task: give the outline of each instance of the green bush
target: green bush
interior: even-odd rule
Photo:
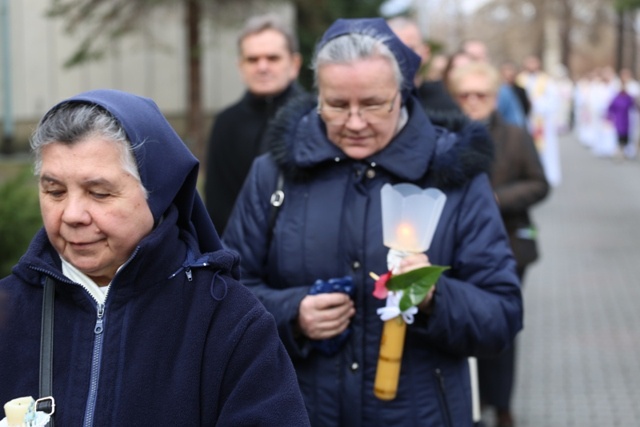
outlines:
[[[29,243],[38,229],[42,226],[42,222],[39,208],[37,183],[29,167],[24,167],[19,173],[0,184],[0,278],[7,276],[12,268],[27,249]]]

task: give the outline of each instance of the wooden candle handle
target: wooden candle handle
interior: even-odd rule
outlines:
[[[374,387],[374,395],[381,400],[393,400],[396,396],[398,386],[400,370],[406,332],[406,323],[399,315],[398,317],[385,321],[383,328],[375,380]]]

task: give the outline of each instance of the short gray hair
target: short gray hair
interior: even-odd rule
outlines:
[[[292,54],[299,53],[299,45],[297,39],[289,27],[284,24],[279,16],[274,13],[268,13],[268,14],[253,16],[247,20],[238,37],[238,52],[242,55],[242,43],[248,36],[260,33],[267,30],[274,30],[282,34],[285,39],[288,51]]]
[[[314,83],[317,88],[318,82],[318,71],[321,66],[328,64],[348,64],[359,60],[377,57],[381,57],[387,59],[391,64],[398,87],[402,89],[404,82],[404,78],[397,60],[395,56],[385,43],[387,36],[373,32],[368,33],[353,33],[342,35],[328,41],[317,50],[313,61],[311,67],[314,72]]]
[[[93,136],[99,136],[115,144],[120,151],[123,168],[139,182],[147,196],[147,192],[142,183],[131,144],[124,129],[118,120],[102,107],[92,104],[72,102],[61,104],[49,112],[39,123],[30,140],[30,147],[35,157],[34,170],[36,175],[40,175],[42,167],[42,148],[53,143],[60,143],[68,145],[73,145]]]

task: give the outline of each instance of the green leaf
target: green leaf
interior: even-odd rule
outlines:
[[[444,271],[451,267],[446,266],[433,266],[424,267],[400,274],[392,276],[386,285],[387,289],[394,291],[403,290],[403,295],[399,307],[401,311],[405,311],[411,307],[417,305],[424,300],[424,299]]]

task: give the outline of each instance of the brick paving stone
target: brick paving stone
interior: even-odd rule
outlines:
[[[513,406],[518,427],[603,427],[612,426],[629,427],[640,426],[640,238],[640,160],[617,163],[612,160],[595,157],[572,136],[561,138],[562,184],[553,190],[549,198],[533,209],[533,217],[539,228],[541,259],[529,269],[525,278],[524,296],[525,306],[525,328],[518,338],[518,366]],[[493,427],[491,416],[485,416],[486,426]]]

